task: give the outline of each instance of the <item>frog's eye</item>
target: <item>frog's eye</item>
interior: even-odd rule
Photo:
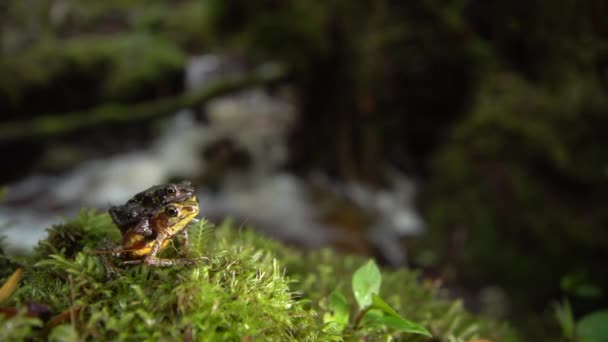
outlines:
[[[174,187],[170,186],[165,189],[167,195],[171,195],[171,196],[176,194],[176,189]]]
[[[178,215],[178,209],[173,206],[168,206],[165,210],[165,214],[166,212],[167,216],[174,217]]]

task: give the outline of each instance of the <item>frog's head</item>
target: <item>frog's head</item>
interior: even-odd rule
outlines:
[[[157,200],[162,204],[164,204],[181,201],[187,199],[191,197],[195,194],[195,190],[189,181],[183,181],[179,183],[169,183],[164,185],[157,189],[156,196]],[[195,195],[193,199],[196,199]]]
[[[152,224],[156,225],[157,229],[163,229],[171,236],[183,229],[199,212],[199,205],[197,197],[193,195],[180,202],[176,202],[165,205],[152,219]]]

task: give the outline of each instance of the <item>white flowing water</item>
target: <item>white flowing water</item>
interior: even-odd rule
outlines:
[[[199,189],[202,215],[213,218],[234,217],[240,223],[253,226],[274,237],[306,247],[320,247],[336,241],[354,239],[351,236],[323,221],[320,208],[311,200],[310,183],[280,169],[288,158],[287,136],[297,114],[287,91],[281,96],[271,96],[261,89],[253,89],[215,99],[205,106],[207,123],[197,122],[195,112],[183,109],[168,120],[163,132],[147,149],[127,152],[103,159],[91,160],[62,175],[36,175],[10,185],[0,209],[0,235],[6,236],[9,249],[29,249],[45,236],[44,229],[75,215],[83,207],[105,210],[112,204],[123,203],[134,194],[152,185],[164,183],[174,174],[195,180],[207,167],[202,151],[211,144],[227,138],[247,153],[251,161],[249,168],[229,171],[223,174],[218,192]],[[406,264],[406,254],[399,242],[402,237],[419,234],[424,228],[423,221],[413,207],[415,188],[408,178],[393,170],[386,170],[393,187],[389,190],[374,190],[359,184],[334,184],[320,176],[314,177],[313,185],[322,187],[338,198],[345,198],[373,218],[364,235],[381,250],[387,260],[396,265]],[[204,88],[208,83],[239,71],[219,56],[206,55],[190,59],[186,80],[188,89]]]

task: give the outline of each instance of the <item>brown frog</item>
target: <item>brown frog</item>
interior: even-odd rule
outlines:
[[[109,209],[110,216],[123,235],[128,230],[134,230],[139,234],[145,236],[153,235],[153,230],[150,225],[150,217],[167,204],[184,200],[194,195],[195,190],[189,181],[184,181],[180,183],[169,183],[160,185],[156,185],[136,194],[123,205],[113,206]]]
[[[158,266],[184,265],[195,263],[202,258],[190,259],[185,258],[171,259],[162,259],[156,257],[158,253],[165,249],[173,237],[178,235],[182,237],[184,245],[188,246],[188,237],[186,227],[189,222],[199,213],[199,206],[197,196],[191,196],[182,201],[168,204],[161,207],[148,218],[150,233],[142,234],[138,229],[138,225],[134,226],[123,231],[122,235],[121,248],[106,251],[124,260],[125,264],[136,264],[143,263],[147,265]]]

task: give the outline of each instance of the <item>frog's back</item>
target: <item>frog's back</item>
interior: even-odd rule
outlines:
[[[120,229],[128,228],[134,225],[140,220],[142,216],[149,214],[147,208],[142,205],[138,203],[129,203],[122,205],[118,206],[114,206],[109,209],[109,212],[113,221]]]
[[[163,185],[157,185],[140,192],[133,196],[133,202],[134,202],[142,206],[148,206],[155,205],[162,202],[162,195]]]
[[[110,213],[115,224],[123,231],[137,224],[140,220],[151,216],[163,206],[171,202],[180,201],[191,196],[195,190],[187,180],[177,184],[172,183],[157,185],[151,187],[134,195],[125,205],[110,207]]]

